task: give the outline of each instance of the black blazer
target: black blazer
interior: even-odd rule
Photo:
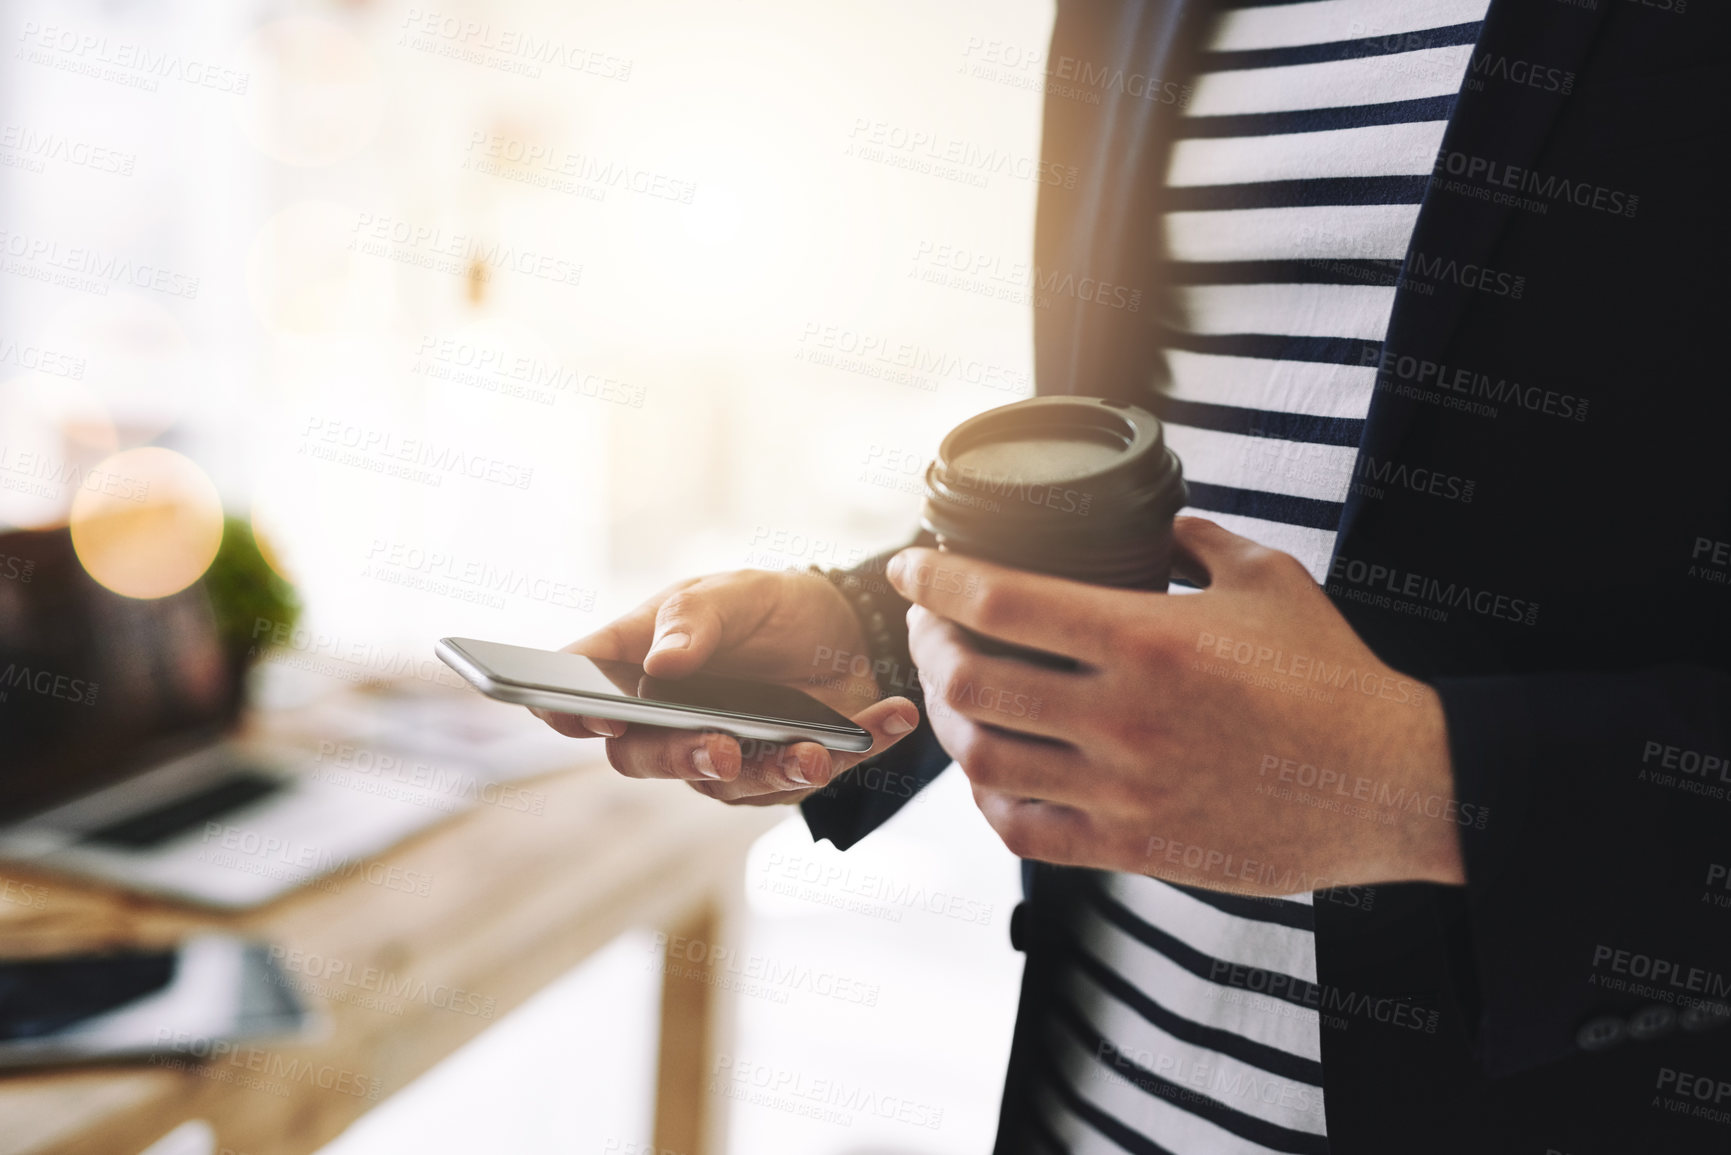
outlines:
[[[1326,589],[1360,635],[1392,666],[1435,685],[1445,706],[1459,799],[1489,813],[1461,829],[1468,884],[1376,886],[1373,902],[1316,896],[1319,985],[1353,1007],[1386,995],[1437,1008],[1434,1033],[1351,1012],[1324,1016],[1323,1050],[1330,1145],[1337,1153],[1731,1151],[1731,380],[1723,350],[1731,272],[1727,6],[1702,0],[1493,0],[1413,234],[1386,338],[1357,352],[1379,375]],[[1038,391],[1102,395],[1159,407],[1160,353],[1150,315],[1160,300],[1154,233],[1174,102],[1109,94],[1098,104],[1047,97],[1044,159],[1079,170],[1077,188],[1043,187],[1037,222],[1036,265],[1148,290],[1136,311],[1050,293],[1036,302]],[[1060,0],[1051,53],[1181,83],[1202,19],[1183,0]],[[948,761],[925,728],[861,776],[805,803],[812,832],[845,848],[879,824]],[[1035,878],[1025,922],[1062,891]],[[1009,1094],[1002,1150],[1016,1127]]]

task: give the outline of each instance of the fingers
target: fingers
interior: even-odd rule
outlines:
[[[924,687],[928,711],[935,716],[944,711],[1013,731],[1061,739],[1067,730],[1073,733],[1088,702],[1088,685],[1096,678],[1092,670],[1061,671],[979,652],[961,628],[917,605],[908,612],[910,651]]]
[[[678,678],[700,667],[724,639],[728,628],[747,633],[773,606],[772,589],[748,571],[684,580],[668,586],[613,622],[565,647],[570,652],[601,660],[643,664],[653,675]],[[570,738],[623,737],[629,727],[622,721],[589,718],[536,708],[531,711],[557,732]]]
[[[933,727],[943,746],[975,787],[1022,798],[1080,805],[1098,805],[1105,787],[1079,751],[1062,743],[1013,733],[955,716],[932,715]]]
[[[531,712],[560,734],[571,738],[614,737],[622,736],[626,731],[627,726],[625,722],[557,712],[541,708],[531,708]]]
[[[908,600],[990,637],[1089,662],[1106,653],[1113,624],[1102,600],[1113,591],[1062,579],[1015,570],[965,556],[922,548],[909,548],[894,556],[886,572],[898,591]]]
[[[1302,564],[1290,555],[1264,546],[1230,531],[1207,518],[1181,517],[1174,520],[1174,573],[1198,584],[1220,589],[1241,588],[1258,583],[1268,577],[1294,576],[1303,570]]]
[[[628,777],[649,779],[662,778],[719,781],[733,780],[739,776],[742,759],[738,741],[731,736],[710,731],[694,731],[639,725],[628,728],[623,735],[607,739],[606,749],[609,762],[620,773]]]
[[[745,571],[705,578],[671,593],[660,604],[653,621],[652,640],[641,659],[646,672],[660,678],[678,678],[699,670],[725,641],[752,633],[775,608],[778,593],[773,575]]]
[[[890,748],[918,726],[918,710],[907,698],[887,698],[859,713],[853,720],[872,735],[872,747],[864,753],[834,752],[812,742],[781,743],[739,738],[715,732],[695,732],[640,726],[607,743],[608,760],[620,773],[633,778],[678,778],[690,783],[709,796],[732,802],[791,792],[805,793],[827,786],[836,776],[866,758]]]
[[[613,622],[565,647],[565,651],[605,661],[641,662],[652,641],[657,612],[662,604],[680,591],[696,583],[696,579],[686,579],[665,588]],[[626,732],[627,724],[621,721],[597,719],[532,707],[530,712],[562,735],[573,738],[618,737]]]
[[[609,624],[565,647],[565,651],[581,654],[595,659],[641,663],[652,644],[658,612],[665,602],[697,583],[702,579],[686,579],[665,588]]]
[[[1010,851],[1018,857],[1062,865],[1079,864],[1086,861],[1086,848],[1100,841],[1088,813],[1070,807],[1031,800],[975,786],[974,793],[976,802],[982,814]]]

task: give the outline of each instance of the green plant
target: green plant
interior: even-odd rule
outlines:
[[[267,620],[274,628],[292,629],[302,608],[294,586],[270,567],[260,549],[248,519],[230,515],[224,517],[223,536],[218,551],[201,580],[214,611],[222,641],[232,652],[243,653],[252,645],[258,622]]]

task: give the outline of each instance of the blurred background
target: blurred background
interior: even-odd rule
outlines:
[[[748,564],[821,564],[879,548],[909,531],[922,462],[957,419],[1032,392],[1027,295],[1039,119],[1038,67],[980,66],[988,44],[1043,55],[1048,4],[530,3],[480,5],[99,3],[9,7],[12,53],[3,81],[3,402],[7,439],[0,521],[21,527],[65,520],[84,474],[118,451],[163,445],[193,462],[231,510],[248,514],[304,597],[309,629],[421,651],[434,633],[471,633],[534,644],[577,636],[675,575]]]
[[[680,576],[745,566],[849,565],[911,532],[923,467],[943,433],[965,416],[1032,393],[1029,285],[1048,3],[1033,1],[602,0],[441,3],[63,0],[3,6],[8,50],[0,91],[0,530],[68,526],[89,576],[126,597],[165,597],[201,578],[227,532],[254,530],[265,562],[295,588],[299,617],[265,632],[254,688],[264,703],[297,701],[357,667],[370,676],[449,680],[431,658],[432,640],[448,633],[557,648]],[[788,1070],[815,1066],[942,1109],[938,1128],[861,1117],[847,1127],[735,1101],[733,1151],[981,1151],[990,1141],[1019,967],[1004,930],[1017,893],[1014,865],[951,780],[845,861],[965,894],[983,918],[871,919],[747,887],[753,948],[815,962],[882,988],[875,1007],[737,998],[742,1050]],[[646,1151],[657,943],[625,938],[356,1125],[331,1151]],[[766,834],[747,871],[799,854],[829,861],[795,820]]]

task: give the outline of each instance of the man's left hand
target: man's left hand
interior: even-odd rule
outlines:
[[[980,809],[1011,851],[1023,858],[1149,875],[1213,889],[1268,895],[1391,881],[1463,882],[1458,829],[1474,817],[1455,800],[1444,716],[1435,692],[1387,666],[1361,641],[1299,562],[1199,518],[1179,518],[1174,531],[1183,566],[1207,585],[1200,593],[1178,595],[1107,588],[1013,570],[960,555],[917,548],[897,554],[888,576],[914,606],[909,612],[910,639],[937,737],[969,777]],[[981,651],[975,634],[1071,659],[1071,670]]]

